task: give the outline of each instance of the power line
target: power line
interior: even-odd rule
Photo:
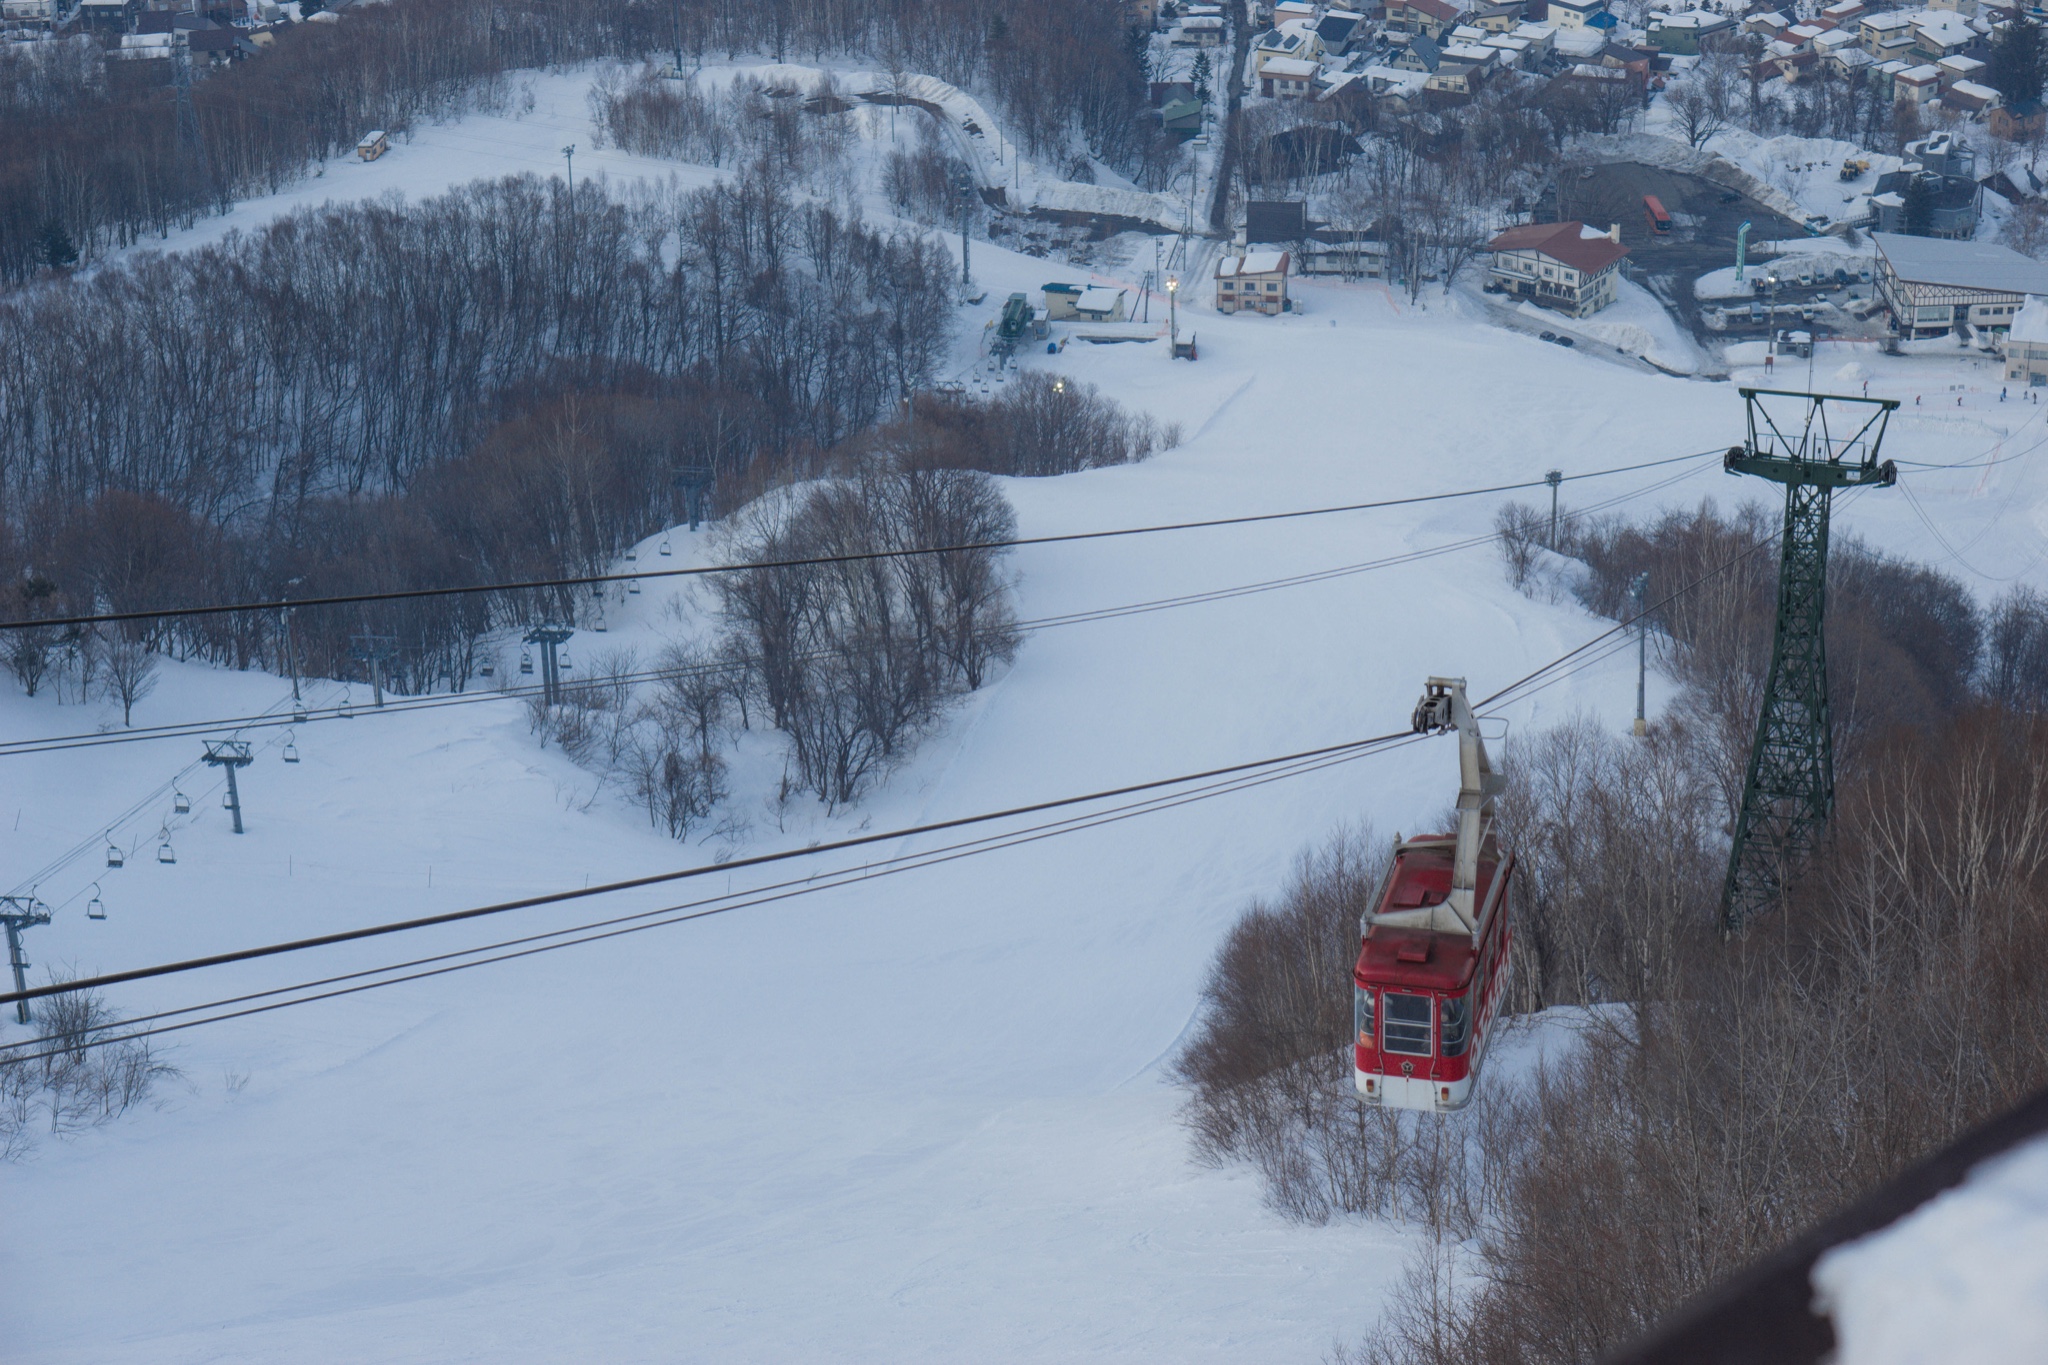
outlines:
[[[691,577],[769,569],[813,567],[935,554],[964,553],[1291,520],[1465,498],[1548,486],[1548,480],[1540,479],[1491,486],[1350,504],[1182,522],[923,547],[913,547],[764,561],[397,590],[268,601],[221,604],[0,621],[0,630],[52,628],[331,606],[598,585],[642,579]],[[1565,476],[1565,481],[1599,478],[1718,455],[1718,449]]]
[[[390,701],[383,707],[365,711],[346,704],[301,708],[289,715],[274,708],[255,715],[167,723],[112,732],[95,731],[0,742],[0,758],[168,738],[188,738],[225,729],[277,727],[493,701],[526,699],[544,695],[540,685],[468,693],[431,695]],[[1016,629],[1026,633],[1309,585],[1476,548],[1495,542],[1499,537],[1491,532],[1413,551],[1280,578],[1109,607],[1091,609],[1016,622]],[[654,668],[601,678],[603,685],[628,685],[674,677],[733,671],[743,666],[736,662],[722,662],[689,668]],[[1663,478],[1643,488],[1563,513],[1566,522],[1669,488],[1703,471],[1696,469]]]

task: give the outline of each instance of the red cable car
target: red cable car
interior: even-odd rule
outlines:
[[[1461,776],[1457,832],[1400,841],[1391,868],[1361,921],[1362,948],[1354,969],[1355,1023],[1354,1081],[1361,1102],[1400,1108],[1445,1111],[1462,1108],[1472,1096],[1508,979],[1512,927],[1508,895],[1514,855],[1501,849],[1492,830],[1492,801],[1507,781],[1492,769],[1461,679],[1431,678],[1412,720],[1416,733],[1458,733]]]

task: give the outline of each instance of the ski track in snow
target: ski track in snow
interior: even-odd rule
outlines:
[[[1450,800],[1456,757],[1446,741],[1386,753],[1259,789],[824,894],[208,1028],[166,1040],[185,1077],[160,1104],[1,1169],[0,1336],[10,1362],[1317,1360],[1332,1342],[1366,1333],[1411,1230],[1355,1221],[1307,1229],[1264,1208],[1246,1171],[1197,1168],[1156,1067],[1186,1033],[1210,956],[1234,915],[1283,884],[1296,854],[1348,820],[1412,829]],[[503,702],[298,726],[301,765],[276,763],[273,749],[244,772],[249,834],[229,834],[209,773],[188,777],[191,817],[169,818],[167,796],[114,833],[140,855],[118,872],[97,865],[96,834],[122,810],[198,756],[180,739],[8,759],[13,813],[0,806],[9,874],[41,866],[83,839],[88,852],[44,880],[39,894],[60,908],[28,941],[33,962],[89,973],[702,863],[713,850],[659,838],[618,795],[528,735],[520,706]],[[1135,466],[1007,484],[1025,536],[1379,499],[1570,473],[1725,445],[1742,431],[1734,386],[1627,370],[1491,326],[1425,295],[1419,307],[1372,285],[1297,284],[1304,315],[1217,316],[1198,278],[1182,306],[1202,360],[1168,360],[1160,343],[1069,348],[1022,361],[1094,383],[1165,421],[1207,413],[1182,447]],[[1462,674],[1483,694],[1608,628],[1570,604],[1529,601],[1483,548],[1296,588],[1033,633],[996,683],[951,715],[855,810],[830,819],[802,800],[775,813],[773,741],[745,737],[733,759],[736,853],[771,850],[1196,770],[1401,728],[1428,673]],[[1503,498],[1487,497],[1243,527],[1023,548],[1013,558],[1022,618],[1187,594],[1428,547],[1487,530]],[[1815,372],[1861,363],[1876,394],[1904,397],[1886,453],[1927,462],[1980,459],[2005,438],[2007,464],[1904,475],[1945,535],[1985,571],[2040,584],[2048,461],[1993,368],[1830,346]],[[792,874],[771,868],[125,987],[112,1002],[131,1014],[763,884]],[[137,724],[243,713],[279,702],[282,679],[167,662]],[[1586,711],[1624,731],[1633,713],[1633,650],[1504,711],[1519,729]],[[1838,527],[1956,573],[1904,498],[1886,491],[1842,502]],[[974,259],[992,302],[963,311],[957,362],[967,364],[983,321],[1011,289],[1036,290],[1048,264],[978,242]],[[652,581],[614,605],[605,645],[652,653],[673,626],[662,603],[687,590]],[[0,737],[68,732],[108,721],[106,708],[0,695]],[[576,131],[574,84],[542,85],[558,119],[530,130],[527,167],[545,174]],[[1725,479],[1714,462],[1625,512],[1769,491]],[[513,120],[468,119],[364,169],[403,171],[420,149],[508,136]],[[388,186],[422,194],[486,168],[437,153]],[[1500,1076],[1570,1038],[1568,1027],[1507,1035]],[[1649,486],[1673,469],[1567,486],[1566,506]],[[704,562],[705,538],[677,531],[674,564]],[[145,855],[167,823],[180,861],[161,867]],[[244,207],[249,223],[327,188]],[[90,924],[81,907],[95,882],[110,918]]]

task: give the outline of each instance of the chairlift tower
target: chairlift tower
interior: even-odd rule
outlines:
[[[205,762],[210,766],[224,768],[227,776],[227,807],[232,814],[233,830],[238,835],[244,832],[236,775],[236,770],[253,762],[252,744],[244,741],[226,740],[222,741],[205,741]]]
[[[575,634],[571,629],[549,625],[533,627],[524,637],[524,643],[540,647],[543,687],[543,705],[554,706],[562,700],[558,648]]]
[[[715,476],[713,468],[708,465],[694,465],[680,468],[673,477],[673,486],[683,494],[689,529],[695,531],[708,515],[706,509],[707,495],[714,482]]]
[[[26,973],[29,966],[21,939],[21,931],[26,928],[50,923],[51,908],[31,895],[25,896],[0,896],[0,924],[4,924],[10,964],[16,993],[26,992],[27,987]],[[16,1000],[16,1021],[22,1025],[31,1022],[27,1000]]]
[[[353,635],[351,639],[351,649],[354,658],[367,664],[372,682],[374,707],[384,707],[382,680],[384,661],[397,653],[398,643],[396,636],[380,635]]]
[[[1734,935],[1753,915],[1770,909],[1782,896],[1787,868],[1812,849],[1831,812],[1835,792],[1824,641],[1824,619],[1831,496],[1836,489],[1895,484],[1896,464],[1877,458],[1894,400],[1742,388],[1747,408],[1747,442],[1726,452],[1724,467],[1729,473],[1758,476],[1787,487],[1772,657],[1734,834],[1722,905],[1722,932]]]

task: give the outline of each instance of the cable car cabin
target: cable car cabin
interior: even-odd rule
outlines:
[[[1513,867],[1512,853],[1503,854],[1491,830],[1493,798],[1506,788],[1506,779],[1492,769],[1461,679],[1432,678],[1412,722],[1416,733],[1458,733],[1460,762],[1457,831],[1399,842],[1385,880],[1361,920],[1361,948],[1353,973],[1355,1010],[1354,1081],[1361,1102],[1441,1112],[1461,1108],[1471,1099],[1507,980],[1512,928],[1508,890]]]
[[[1652,232],[1657,235],[1668,235],[1672,227],[1671,216],[1655,195],[1645,195],[1643,200],[1647,222]]]
[[[1449,898],[1455,863],[1456,836],[1431,836],[1407,840],[1396,847],[1393,867],[1365,920],[1362,947],[1354,973],[1356,1024],[1354,1081],[1361,1100],[1404,1108],[1447,1110],[1460,1108],[1471,1099],[1505,982],[1512,929],[1506,895],[1513,862],[1489,838],[1479,857],[1475,890],[1480,912],[1475,936],[1376,920],[1443,905]]]

